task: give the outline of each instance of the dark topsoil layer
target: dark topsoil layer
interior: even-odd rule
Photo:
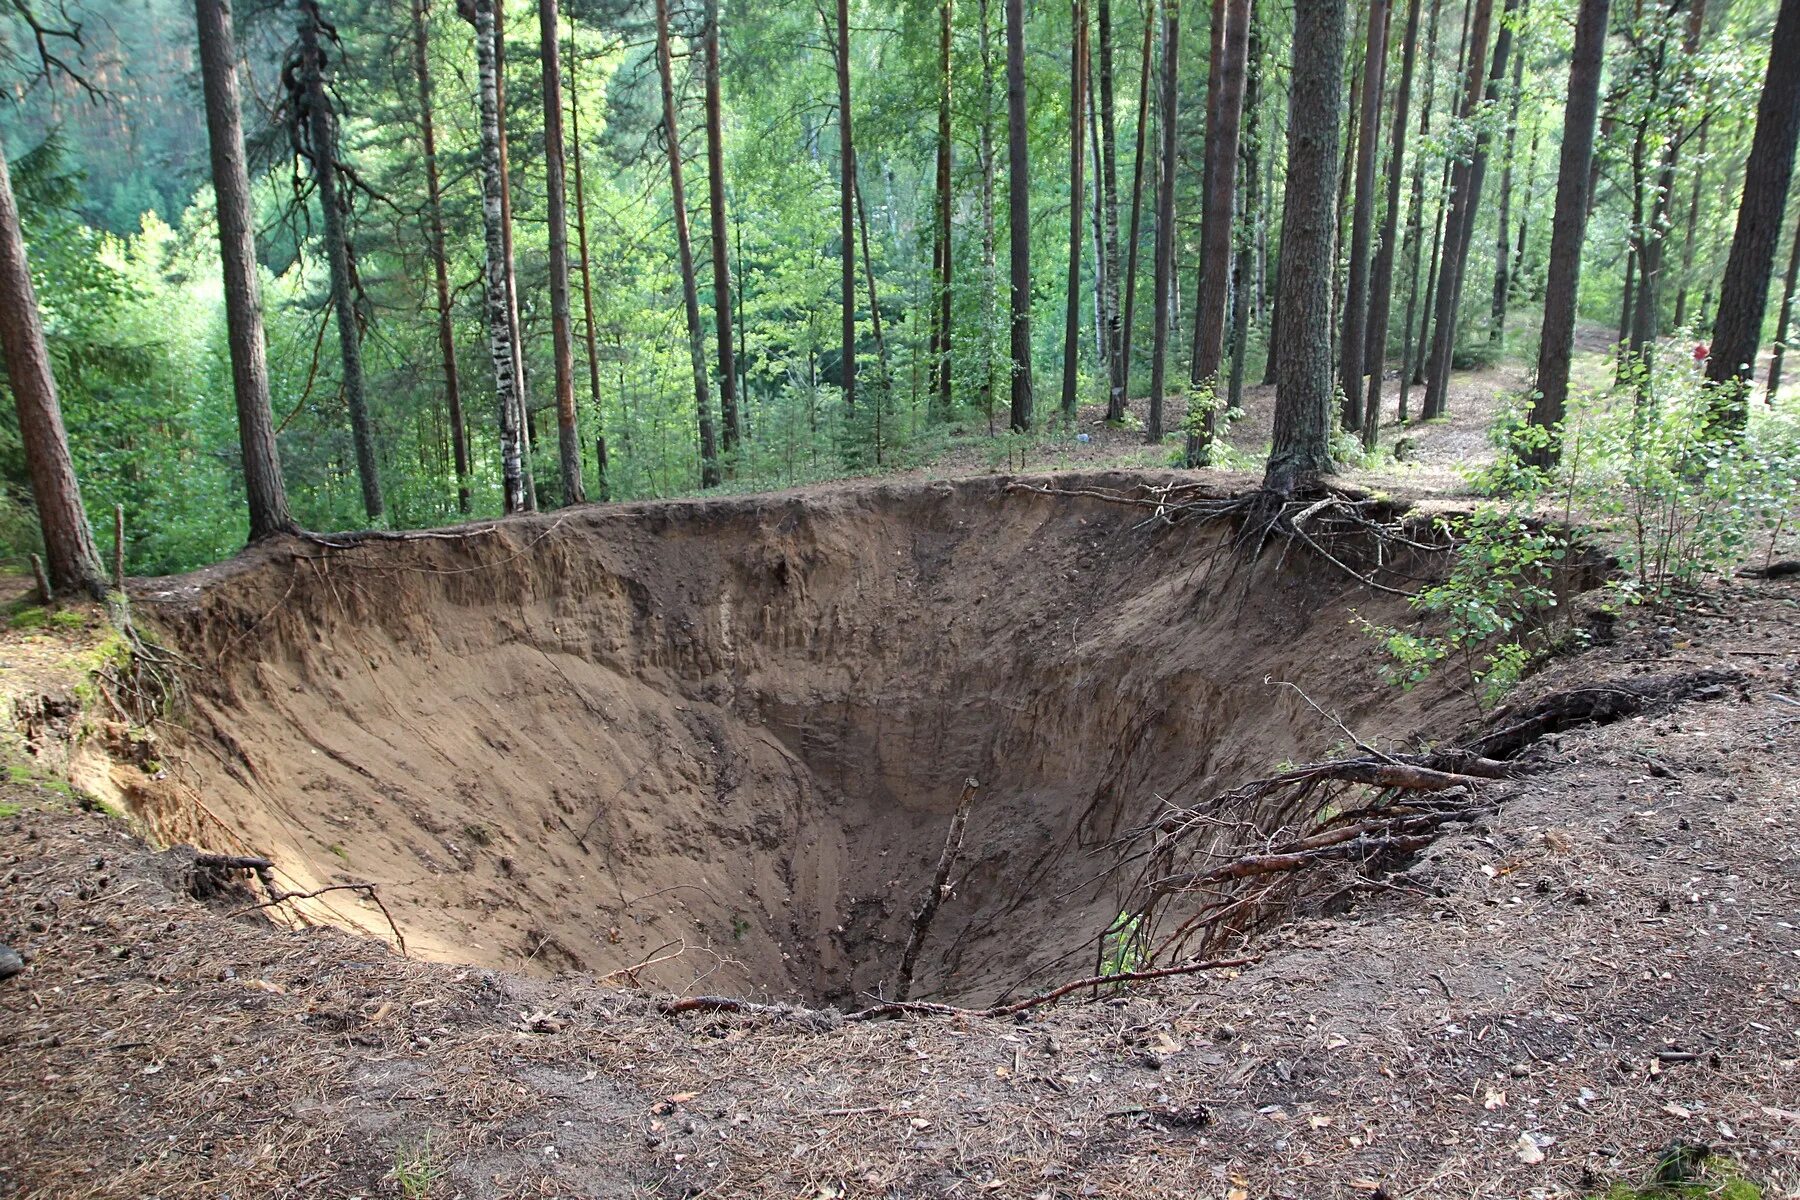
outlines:
[[[1619,641],[1555,663],[1526,687],[1528,695],[1599,679],[1730,666],[1742,681],[1663,710],[1550,738],[1530,776],[1488,786],[1496,815],[1445,837],[1338,918],[1300,917],[1251,946],[1260,959],[1241,971],[1160,982],[1007,1020],[923,1017],[850,1024],[833,1014],[663,1016],[653,996],[594,983],[408,960],[338,929],[279,930],[236,910],[247,896],[190,897],[186,851],[154,852],[114,822],[23,783],[0,784],[0,938],[26,953],[29,967],[0,988],[0,1193],[34,1197],[666,1196],[801,1197],[1585,1196],[1645,1175],[1674,1141],[1714,1146],[1779,1197],[1800,1193],[1800,585],[1724,585],[1682,616],[1622,628]]]

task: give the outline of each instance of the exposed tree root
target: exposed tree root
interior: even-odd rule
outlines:
[[[1688,698],[1710,698],[1723,695],[1727,686],[1743,682],[1742,672],[1725,669],[1707,669],[1681,674],[1624,679],[1561,691],[1497,716],[1500,726],[1466,742],[1470,752],[1494,758],[1511,758],[1544,736],[1582,725],[1609,723],[1643,711],[1672,705]]]

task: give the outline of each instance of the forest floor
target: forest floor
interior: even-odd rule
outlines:
[[[1545,739],[1522,777],[1483,785],[1489,815],[1445,835],[1334,916],[1310,908],[1248,943],[1244,965],[994,1019],[962,1014],[854,1022],[830,1008],[665,1014],[656,988],[608,988],[587,972],[540,974],[402,957],[381,940],[322,925],[277,927],[245,889],[197,886],[192,848],[158,849],[63,778],[57,749],[109,719],[75,702],[110,641],[96,618],[52,615],[0,636],[0,681],[19,729],[0,791],[0,941],[24,954],[25,969],[0,985],[0,1194],[24,1197],[941,1197],[1598,1197],[1646,1184],[1671,1147],[1716,1152],[1696,1195],[1800,1197],[1800,581],[1720,579],[1693,593],[1679,611],[1629,616],[1588,648],[1556,657],[1523,685],[1519,703],[1563,689],[1710,671],[1717,681],[1679,701]],[[292,553],[291,575],[258,561],[144,588],[149,607],[151,590],[244,600],[216,616],[217,682],[193,681],[208,703],[348,688],[294,665],[339,646],[338,675],[395,681],[403,670],[389,646],[348,639],[351,621],[418,629],[436,612],[388,613],[411,588],[474,589],[453,559],[420,558],[377,577]],[[676,556],[708,522],[776,531],[835,514],[841,533],[770,568],[810,602],[828,582],[824,551],[884,553],[888,534],[863,509],[950,497],[924,482],[806,489],[809,498],[640,505],[591,524],[610,574],[632,550],[610,527],[636,522]],[[1156,664],[1173,653],[1219,654],[1181,640],[1196,610],[1162,609],[1154,586],[1202,543],[1129,544],[1148,564],[1115,609],[1136,637],[1167,636],[1098,693],[1168,687]],[[1061,547],[1100,510],[1047,506],[995,523],[1026,522],[1002,576],[1036,560],[1069,591],[1080,569],[1107,569]],[[854,630],[823,651],[854,681],[937,655],[890,628]],[[1373,668],[1333,652],[1346,641],[1336,608],[1280,650],[1353,693]],[[344,608],[340,625],[306,609],[264,624],[243,589],[312,587]],[[928,605],[908,619],[941,630],[947,656],[975,655],[995,631]],[[1476,421],[1418,431],[1422,463],[1466,461]],[[1384,733],[1463,724],[1449,696],[1428,708],[1376,708]],[[491,552],[509,564],[545,538],[588,533],[533,517]],[[1179,727],[1135,767],[1151,780],[1208,726]],[[256,781],[281,778],[273,750],[246,743],[234,769]],[[669,624],[667,647],[709,645],[699,607],[693,624]],[[530,632],[524,604],[496,615],[501,646]],[[556,557],[516,585],[530,595],[572,564]],[[388,760],[355,760],[331,778],[339,790]],[[429,739],[429,727],[390,732],[374,715],[370,740]],[[878,579],[884,594],[907,595],[924,575]],[[959,494],[1004,512],[1004,486]],[[1039,664],[1046,672],[1086,662],[1077,646]],[[295,814],[332,799],[324,786],[299,794]],[[980,576],[958,583],[996,593],[1005,580]],[[974,569],[948,549],[952,581]],[[489,657],[471,667],[504,690]],[[699,791],[725,803],[704,771]]]

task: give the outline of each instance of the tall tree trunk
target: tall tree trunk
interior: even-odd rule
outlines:
[[[67,437],[26,252],[19,213],[4,152],[0,150],[0,345],[4,350],[7,379],[14,396],[20,438],[44,544],[48,580],[53,591],[84,591],[97,600],[105,599],[107,587],[101,561],[85,511]]]
[[[596,429],[597,500],[610,500],[610,487],[607,473],[608,459],[601,397],[596,328],[585,204],[582,146],[579,127],[580,107],[577,80],[578,55],[572,25],[569,46],[570,127],[573,156],[576,221],[584,316],[584,337],[592,406]]]
[[[1338,177],[1342,117],[1340,84],[1346,36],[1345,0],[1296,0],[1287,160],[1288,175],[1281,242],[1278,311],[1280,315],[1277,390],[1271,449],[1264,480],[1264,490],[1285,498],[1315,487],[1333,468],[1330,454],[1333,411],[1333,382],[1329,335],[1336,218],[1333,194]]]
[[[509,514],[525,510],[529,501],[523,470],[517,360],[513,339],[505,230],[505,182],[502,165],[495,0],[466,0],[458,9],[474,25],[478,68],[485,261],[484,283],[490,359],[494,373],[502,467],[502,510]]]
[[[935,175],[933,238],[933,283],[929,390],[941,418],[948,420],[952,412],[952,244],[951,240],[952,196],[951,88],[952,0],[939,0],[938,116]]]
[[[1774,260],[1800,132],[1800,0],[1782,0],[1774,30],[1734,235],[1723,279],[1706,378],[1717,388],[1717,419],[1729,428],[1742,430],[1748,415],[1748,381],[1753,378]],[[1741,381],[1745,386],[1735,388],[1724,386]]]
[[[493,45],[501,190],[500,194],[507,302],[518,436],[524,488],[524,511],[536,511],[539,507],[532,450],[532,431],[525,363],[525,349],[518,291],[511,192],[510,161],[506,93],[506,53],[504,0],[495,0],[493,11]]]
[[[1582,245],[1588,213],[1595,128],[1607,30],[1609,0],[1582,0],[1578,10],[1566,102],[1545,292],[1545,302],[1534,397],[1528,420],[1543,431],[1536,445],[1526,449],[1527,460],[1546,469],[1558,461],[1560,425],[1564,417],[1576,320]]]
[[[841,355],[840,362],[846,409],[854,410],[856,398],[856,251],[854,147],[851,111],[848,0],[837,0],[834,45],[836,66],[840,180]]]
[[[1500,306],[1494,323],[1503,328],[1507,319],[1507,312],[1513,293],[1522,286],[1532,199],[1536,192],[1538,156],[1542,123],[1534,127],[1527,157],[1522,199],[1519,204],[1516,241],[1511,250],[1511,264],[1506,277],[1504,293],[1499,296]]]
[[[1424,408],[1426,420],[1441,416],[1447,409],[1448,388],[1456,337],[1460,301],[1487,162],[1491,132],[1483,126],[1477,133],[1470,161],[1455,172],[1461,185],[1453,184],[1452,204],[1446,234]],[[1463,110],[1466,117],[1475,118],[1485,102],[1480,87],[1491,16],[1492,0],[1478,0],[1468,75],[1470,87]],[[1494,45],[1493,65],[1488,74],[1485,103],[1495,103],[1508,66],[1507,58],[1512,36],[1507,16],[1513,11],[1517,0],[1507,0]]]
[[[1702,239],[1700,228],[1701,194],[1706,170],[1706,141],[1710,123],[1703,121],[1699,128],[1699,139],[1685,226],[1686,234],[1682,239],[1682,251],[1679,284],[1673,315],[1673,326],[1678,329],[1685,328],[1689,295],[1693,277],[1695,248]],[[1701,108],[1709,107],[1707,101],[1703,98]]]
[[[1200,210],[1202,248],[1194,263],[1194,322],[1189,357],[1190,383],[1196,385],[1199,379],[1191,374],[1199,355],[1202,336],[1201,320],[1207,272],[1210,266],[1205,249],[1205,229],[1208,211],[1213,205],[1215,168],[1212,141],[1218,123],[1216,113],[1220,100],[1220,81],[1225,50],[1224,37],[1229,21],[1225,11],[1228,0],[1212,0],[1207,28],[1209,43],[1206,76],[1206,99],[1201,160]]]
[[[1435,310],[1437,281],[1441,260],[1445,217],[1455,158],[1446,155],[1441,163],[1439,187],[1436,192],[1431,226],[1432,244],[1426,259],[1425,291],[1418,317],[1416,342],[1403,367],[1399,399],[1400,420],[1403,424],[1407,419],[1410,387],[1424,385],[1426,364],[1429,352],[1431,318]],[[1456,106],[1454,80],[1462,77],[1467,67],[1469,32],[1475,5],[1467,2],[1463,6],[1457,57],[1457,65],[1448,102],[1450,120],[1454,122]],[[1422,121],[1428,124],[1431,108],[1428,104]],[[1417,277],[1415,266],[1414,287],[1416,293]],[[1408,339],[1414,341],[1409,328]]]
[[[1332,263],[1333,289],[1330,325],[1331,353],[1334,364],[1339,361],[1338,342],[1345,300],[1346,262],[1342,261],[1349,244],[1346,227],[1350,211],[1351,185],[1354,177],[1356,136],[1361,112],[1363,80],[1361,71],[1351,75],[1348,105],[1345,110],[1345,125],[1335,208],[1334,251],[1341,256]],[[1346,54],[1353,53],[1352,35],[1347,35]],[[1346,11],[1353,31],[1355,26],[1352,14]]]
[[[670,41],[668,0],[656,0],[656,49],[661,88],[663,127],[670,172],[673,217],[676,231],[686,327],[694,389],[703,488],[715,487],[721,481],[711,408],[710,387],[686,204],[680,136],[674,94]],[[846,304],[854,306],[854,290],[847,295]]]
[[[1120,264],[1115,92],[1114,87],[1111,0],[1098,0],[1099,59],[1100,63],[1098,149],[1101,156],[1099,186],[1103,230],[1099,248],[1101,287],[1101,310],[1109,387],[1107,411],[1109,421],[1123,414],[1128,373],[1123,357],[1119,280]]]
[[[993,132],[993,105],[994,75],[990,36],[989,0],[978,0],[978,50],[981,67],[981,117],[978,130],[978,155],[982,181],[980,197],[982,229],[982,298],[981,371],[978,390],[990,437],[995,433],[993,382],[994,368],[993,344],[996,321],[997,283],[995,198],[996,190],[996,157]]]
[[[574,395],[571,299],[568,242],[559,19],[557,0],[538,0],[544,122],[546,186],[554,377],[557,406],[559,461],[565,506],[586,502],[582,465],[582,450]]]
[[[1382,387],[1393,292],[1393,274],[1397,251],[1406,141],[1421,12],[1421,0],[1410,0],[1402,42],[1401,75],[1395,97],[1386,184],[1386,206],[1379,246],[1374,262],[1370,287],[1367,348],[1368,391],[1361,415],[1361,432],[1365,449],[1372,450],[1377,443],[1381,416]]]
[[[1070,141],[1071,147],[1069,175],[1070,209],[1061,402],[1062,417],[1071,427],[1076,419],[1078,398],[1081,279],[1081,248],[1085,202],[1083,177],[1086,152],[1084,118],[1088,70],[1086,0],[1072,0]]]
[[[1159,444],[1164,432],[1164,384],[1171,320],[1171,293],[1174,286],[1174,204],[1176,160],[1179,41],[1179,0],[1163,0],[1163,29],[1158,128],[1161,146],[1155,220],[1152,375],[1146,427],[1146,441]]]
[[[1800,222],[1797,222],[1791,246],[1775,333],[1775,341],[1765,396],[1768,403],[1773,405],[1778,397],[1794,312],[1796,288],[1800,280]]]
[[[1207,465],[1216,439],[1221,367],[1224,363],[1226,315],[1230,294],[1239,135],[1244,102],[1252,0],[1224,0],[1218,10],[1222,18],[1219,70],[1209,90],[1209,127],[1205,149],[1211,184],[1203,203],[1201,239],[1201,285],[1197,301],[1195,346],[1190,376],[1195,388],[1190,404],[1211,398],[1197,431],[1190,420],[1185,460],[1190,468]]]
[[[853,160],[853,183],[860,233],[861,256],[871,312],[872,335],[876,346],[878,369],[878,387],[884,391],[892,384],[889,360],[881,323],[881,315],[872,256],[867,210],[860,184],[860,164]]]
[[[1511,245],[1511,210],[1518,126],[1523,93],[1524,48],[1522,44],[1513,61],[1509,114],[1504,135],[1501,178],[1497,206],[1495,273],[1490,310],[1489,341],[1496,347],[1503,346],[1505,341],[1504,325],[1509,287],[1509,260]]]
[[[229,0],[195,0],[200,59],[219,235],[228,343],[248,505],[251,542],[296,528],[287,501],[271,408],[259,282],[241,121],[236,42]],[[78,528],[87,529],[84,514]],[[6,203],[11,206],[9,181]],[[15,394],[23,394],[15,380]],[[36,312],[34,299],[27,307]]]
[[[711,250],[723,451],[728,458],[737,450],[741,434],[734,341],[732,327],[732,279],[728,249],[728,229],[723,152],[719,0],[705,0],[705,102]]]
[[[378,525],[383,519],[384,505],[373,431],[367,407],[348,236],[345,223],[346,202],[339,194],[336,121],[324,80],[326,60],[319,38],[322,18],[314,0],[302,0],[298,25],[301,53],[299,66],[306,125],[306,144],[318,192],[329,273],[331,295],[342,363],[342,387],[349,413],[364,508],[370,523]]]
[[[1692,64],[1698,52],[1706,9],[1705,0],[1692,0],[1682,45],[1681,78],[1673,85],[1674,111],[1669,120],[1654,186],[1648,224],[1641,232],[1639,293],[1630,336],[1631,350],[1644,362],[1644,378],[1647,387],[1649,360],[1661,331],[1661,287],[1676,179],[1678,157],[1682,136],[1682,116],[1687,106],[1679,99],[1692,91]],[[1662,73],[1667,37],[1659,38],[1656,61],[1657,77]]]
[[[1229,381],[1225,406],[1232,411],[1241,410],[1252,302],[1255,247],[1254,224],[1261,219],[1255,202],[1260,181],[1258,114],[1261,54],[1261,39],[1254,14],[1249,23],[1246,56],[1246,74],[1242,104],[1244,130],[1239,147],[1240,168],[1239,172],[1240,196],[1236,236],[1237,243],[1233,276]]]
[[[448,280],[440,181],[438,172],[432,86],[428,59],[429,40],[427,0],[413,0],[413,62],[419,101],[419,113],[427,195],[427,239],[433,266],[438,338],[456,475],[458,511],[467,514],[471,507],[467,429],[462,408]]]
[[[1369,322],[1370,242],[1373,236],[1380,109],[1385,87],[1389,13],[1388,0],[1370,0],[1362,85],[1362,109],[1358,122],[1355,181],[1343,327],[1339,357],[1344,429],[1359,432],[1363,425],[1362,405]],[[1381,364],[1377,358],[1372,371],[1379,378]]]
[[[1134,151],[1134,168],[1129,229],[1126,250],[1127,260],[1124,275],[1124,305],[1121,325],[1119,358],[1122,386],[1120,394],[1109,399],[1108,422],[1122,422],[1126,414],[1131,367],[1139,250],[1141,241],[1141,221],[1151,87],[1153,35],[1157,13],[1157,0],[1146,0],[1144,32],[1140,64],[1140,87]]]
[[[1034,396],[1031,355],[1030,218],[1029,192],[1028,117],[1025,87],[1025,36],[1023,0],[1005,0],[1007,56],[1006,73],[1008,144],[1010,284],[1009,295],[1010,362],[1010,428],[1017,432],[1028,431],[1033,425]]]

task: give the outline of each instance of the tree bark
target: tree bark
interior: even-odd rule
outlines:
[[[1028,431],[1033,425],[1034,392],[1032,374],[1030,320],[1031,315],[1028,120],[1025,87],[1025,38],[1023,0],[1005,0],[1006,40],[1007,44],[1006,79],[1008,139],[1010,286],[1009,290],[1010,368],[1010,428],[1016,432]]]
[[[572,26],[569,47],[570,128],[573,156],[576,222],[584,314],[584,338],[590,389],[590,397],[597,431],[595,440],[597,475],[596,499],[603,502],[610,499],[610,487],[607,473],[608,461],[601,396],[596,328],[586,215],[582,147],[579,124],[580,108],[577,78],[578,55]]]
[[[990,34],[989,0],[978,0],[978,51],[981,68],[981,103],[977,150],[981,178],[980,201],[982,230],[981,361],[978,392],[990,437],[995,433],[993,377],[994,373],[994,336],[997,319],[997,268],[995,220],[996,166],[993,131],[993,63]]]
[[[554,376],[557,409],[559,460],[564,505],[584,504],[586,498],[582,467],[582,449],[574,395],[571,299],[568,241],[559,18],[557,0],[538,0],[543,100],[548,237]]]
[[[251,542],[296,529],[287,501],[271,408],[258,272],[241,119],[235,34],[229,0],[195,0],[201,69],[218,224],[228,342],[248,505]]]
[[[723,452],[729,458],[739,446],[741,429],[732,323],[732,278],[729,256],[723,144],[719,0],[706,0],[704,41],[706,130],[712,272]]]
[[[500,170],[500,114],[499,59],[495,53],[494,0],[472,0],[458,10],[475,26],[475,62],[481,95],[481,208],[486,268],[482,274],[488,311],[488,356],[493,364],[493,393],[500,411],[500,508],[507,513],[523,513],[527,500],[522,447],[518,441],[518,357],[513,351],[513,321],[511,317],[511,296],[506,285],[506,179]]]
[[[1175,190],[1177,125],[1175,118],[1178,90],[1179,36],[1179,0],[1163,0],[1163,29],[1158,128],[1161,145],[1155,223],[1152,375],[1146,427],[1146,442],[1159,443],[1163,437],[1165,372],[1171,321],[1171,292],[1174,286],[1174,194]]]
[[[1426,277],[1423,303],[1419,314],[1416,343],[1403,368],[1399,399],[1400,420],[1403,424],[1407,419],[1410,387],[1424,385],[1432,315],[1435,310],[1436,289],[1441,262],[1445,216],[1455,159],[1447,155],[1441,164],[1439,187],[1436,194],[1431,226],[1433,243],[1426,261]],[[1455,77],[1460,78],[1466,69],[1468,58],[1468,41],[1474,4],[1464,3]],[[1453,89],[1449,99],[1449,120],[1455,120],[1455,94]],[[1431,108],[1428,103],[1424,119],[1428,123]],[[1415,267],[1414,286],[1416,291],[1417,276]],[[1410,328],[1407,339],[1413,340]]]
[[[934,193],[933,252],[933,283],[929,390],[941,419],[949,420],[952,412],[952,245],[951,241],[952,195],[951,63],[953,0],[939,0],[938,117]]]
[[[1271,454],[1265,471],[1264,488],[1284,498],[1315,487],[1333,469],[1330,453],[1333,406],[1333,384],[1330,339],[1332,270],[1336,229],[1334,193],[1338,175],[1342,118],[1340,84],[1345,43],[1345,0],[1296,0],[1287,162],[1288,174],[1280,253],[1278,374]]]
[[[514,380],[513,389],[524,492],[524,511],[535,511],[539,508],[532,451],[532,433],[525,363],[525,350],[518,293],[512,210],[506,94],[504,0],[496,0],[493,9],[493,42],[499,170],[501,183],[500,195],[508,319]]]
[[[1505,130],[1502,154],[1502,168],[1497,207],[1495,272],[1490,311],[1489,341],[1496,346],[1503,346],[1505,341],[1505,320],[1509,287],[1509,261],[1511,246],[1511,226],[1510,222],[1518,123],[1523,93],[1522,83],[1525,54],[1522,45],[1513,61],[1509,116]]]
[[[1540,445],[1526,449],[1526,460],[1539,467],[1548,468],[1558,460],[1560,427],[1565,411],[1577,307],[1582,245],[1588,213],[1595,129],[1608,20],[1609,0],[1581,0],[1577,16],[1566,103],[1545,290],[1545,302],[1534,397],[1528,420],[1543,431]]]
[[[1377,443],[1381,414],[1382,387],[1393,292],[1393,274],[1397,251],[1405,152],[1421,10],[1421,0],[1410,0],[1402,44],[1402,68],[1395,99],[1386,183],[1386,208],[1379,247],[1373,266],[1369,293],[1367,395],[1361,414],[1361,432],[1365,450],[1372,450]]]
[[[1800,132],[1800,0],[1782,0],[1774,31],[1734,235],[1723,278],[1706,377],[1715,388],[1717,421],[1729,429],[1741,430],[1747,421],[1749,381],[1753,378],[1777,244]]]
[[[485,262],[484,283],[490,359],[494,373],[502,467],[502,507],[506,514],[525,511],[528,503],[523,467],[517,357],[514,344],[505,229],[504,176],[502,165],[495,0],[469,0],[460,10],[474,26],[478,66]]]
[[[324,81],[327,64],[319,38],[322,17],[314,0],[302,0],[298,29],[301,52],[299,67],[307,132],[307,147],[318,193],[342,370],[342,386],[349,414],[365,513],[370,522],[379,526],[385,513],[373,430],[367,406],[345,212],[347,205],[339,193],[336,119]]]
[[[1207,465],[1216,439],[1221,367],[1224,363],[1226,314],[1230,296],[1239,136],[1244,99],[1252,0],[1224,0],[1218,10],[1224,21],[1219,40],[1219,70],[1209,91],[1209,126],[1205,149],[1210,183],[1202,214],[1201,249],[1202,269],[1196,316],[1196,336],[1190,376],[1195,390],[1189,404],[1211,400],[1196,431],[1190,418],[1185,460],[1190,468]]]
[[[1070,143],[1071,147],[1069,172],[1070,206],[1065,322],[1061,390],[1061,410],[1064,421],[1072,426],[1076,418],[1078,398],[1081,279],[1081,248],[1084,214],[1085,127],[1083,119],[1086,100],[1088,59],[1087,48],[1087,14],[1085,0],[1072,0]]]
[[[1255,18],[1253,14],[1249,23],[1244,92],[1242,106],[1244,129],[1239,148],[1240,166],[1240,201],[1236,235],[1237,244],[1233,276],[1230,361],[1227,408],[1234,411],[1241,409],[1246,366],[1247,344],[1251,316],[1255,254],[1254,223],[1262,218],[1255,203],[1260,180],[1258,113],[1261,53],[1261,39]]]
[[[1134,151],[1134,169],[1129,233],[1126,249],[1127,259],[1124,276],[1124,306],[1121,324],[1119,358],[1122,387],[1119,395],[1109,398],[1108,422],[1123,422],[1127,410],[1135,313],[1136,286],[1138,274],[1146,142],[1151,89],[1153,36],[1157,11],[1157,0],[1146,0],[1144,32],[1140,65],[1140,87]]]
[[[1775,333],[1775,340],[1765,397],[1767,402],[1773,406],[1778,397],[1792,321],[1797,283],[1800,283],[1800,223],[1797,223],[1791,246]]]
[[[841,351],[840,364],[845,405],[848,410],[854,410],[856,399],[856,246],[854,148],[851,107],[848,0],[837,0],[835,34],[833,42],[836,72],[840,178],[839,183],[841,319]]]
[[[1449,380],[1455,344],[1460,301],[1487,162],[1490,131],[1479,128],[1470,160],[1453,171],[1452,200],[1445,236],[1444,260],[1441,269],[1423,415],[1430,420],[1446,412]],[[1517,0],[1507,0],[1494,45],[1493,66],[1488,72],[1485,93],[1481,89],[1493,0],[1478,0],[1468,71],[1469,90],[1462,110],[1465,118],[1474,119],[1485,104],[1495,102],[1506,72],[1512,32],[1505,18],[1513,9]]]
[[[1364,358],[1368,340],[1369,314],[1370,241],[1373,235],[1380,108],[1384,96],[1389,13],[1388,0],[1370,0],[1362,83],[1362,109],[1358,122],[1354,195],[1342,336],[1340,342],[1340,382],[1343,428],[1359,432],[1363,425]],[[1378,377],[1381,365],[1376,362],[1373,371]]]
[[[428,252],[432,258],[439,347],[457,483],[457,511],[467,514],[471,508],[467,428],[462,407],[448,279],[440,180],[438,171],[432,83],[429,66],[429,37],[427,0],[413,0],[413,62],[419,102],[419,115],[426,184]]]
[[[670,41],[668,0],[656,0],[656,49],[661,89],[663,129],[670,172],[673,218],[676,232],[686,328],[694,390],[703,489],[719,485],[720,473],[711,408],[710,383],[705,353],[704,334],[699,308],[693,252],[686,207],[681,146],[674,94]],[[854,288],[846,294],[846,306],[854,307]],[[849,261],[853,265],[854,244],[852,240]]]
[[[1115,93],[1114,88],[1111,0],[1098,0],[1099,59],[1100,63],[1099,100],[1100,201],[1103,212],[1103,235],[1099,250],[1102,303],[1101,309],[1108,377],[1108,420],[1123,416],[1128,374],[1122,351],[1119,276],[1120,265]]]
[[[104,570],[88,521],[72,459],[24,243],[21,222],[4,153],[0,151],[0,347],[4,348],[7,377],[14,396],[21,446],[25,459],[44,544],[49,586],[56,592],[84,591],[96,600],[104,600],[107,590]]]

